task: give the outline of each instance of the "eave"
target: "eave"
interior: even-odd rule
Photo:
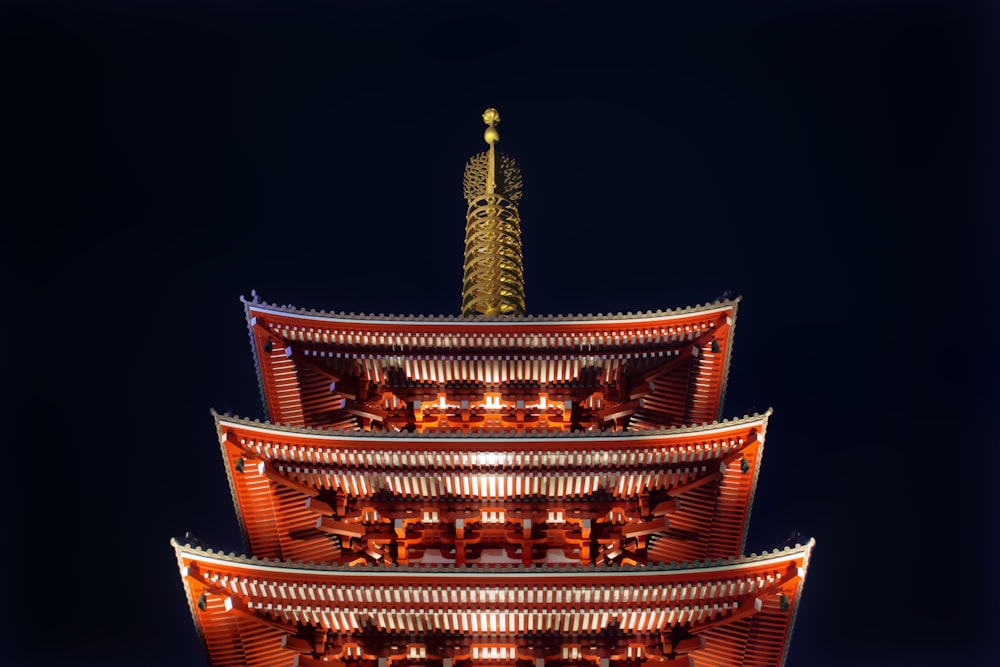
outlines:
[[[516,392],[518,387],[534,387],[576,404],[596,400],[586,418],[602,429],[602,420],[640,428],[708,422],[721,419],[738,299],[675,310],[595,316],[529,316],[515,319],[366,315],[310,311],[243,300],[266,413],[271,421],[293,425],[325,425],[346,429],[372,420],[388,428],[378,404],[385,390],[398,393],[412,416],[413,402],[432,400],[442,391],[471,395],[488,391]]]
[[[760,415],[698,426],[639,432],[548,434],[518,432],[427,434],[326,430],[275,425],[215,414],[223,462],[248,550],[260,556],[332,562],[341,547],[315,531],[321,507],[335,504],[335,497],[353,506],[373,504],[365,499],[377,493],[382,500],[374,503],[386,510],[435,511],[456,503],[446,489],[488,479],[500,492],[476,491],[459,504],[493,509],[594,508],[591,497],[622,497],[617,506],[642,507],[639,497],[650,497],[642,513],[648,515],[659,500],[675,497],[681,505],[670,517],[671,528],[648,532],[649,555],[657,561],[670,561],[733,556],[742,552],[770,411]],[[558,501],[542,502],[526,498],[535,483],[543,490],[558,482]]]
[[[470,646],[510,646],[529,651],[533,638],[544,641],[543,627],[566,627],[557,641],[572,646],[589,645],[610,633],[653,652],[673,647],[694,657],[699,667],[782,665],[814,542],[743,558],[668,566],[630,567],[519,567],[487,568],[462,566],[356,568],[328,567],[223,554],[172,541],[193,617],[215,666],[244,664],[281,665],[321,660],[323,647],[307,640],[317,636],[311,627],[324,629],[324,643],[354,646],[358,657],[373,660],[383,641],[433,647],[433,629],[466,619],[456,633],[467,652]],[[380,634],[372,635],[366,629],[371,623]],[[405,655],[396,654],[403,665],[408,664]]]

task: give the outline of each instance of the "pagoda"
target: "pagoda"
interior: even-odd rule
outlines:
[[[242,300],[267,421],[214,414],[223,462],[248,556],[214,551],[193,538],[172,540],[191,614],[212,666],[499,667],[693,667],[783,665],[814,541],[767,553],[743,555],[770,412],[721,421],[739,299],[664,311],[592,316],[526,315],[518,206],[522,183],[518,164],[497,150],[499,114],[491,108],[483,114],[487,149],[468,161],[463,184],[468,206],[461,315],[449,317],[343,314],[267,304],[255,296]]]

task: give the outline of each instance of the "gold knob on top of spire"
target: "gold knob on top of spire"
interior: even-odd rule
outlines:
[[[482,115],[483,121],[489,126],[484,132],[484,138],[487,144],[491,146],[499,140],[499,134],[495,127],[500,121],[500,116],[496,109],[489,107]]]
[[[500,139],[495,126],[501,119],[496,109],[490,108],[483,112],[482,117],[487,126],[483,136],[490,149],[472,157],[466,165],[464,181],[465,197],[468,203],[462,309],[463,316],[486,315],[492,317],[516,317],[525,313],[519,217],[516,204],[520,201],[522,180],[519,168],[513,159],[496,151],[495,144]]]

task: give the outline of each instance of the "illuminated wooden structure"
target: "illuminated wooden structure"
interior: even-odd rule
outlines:
[[[494,320],[453,317],[382,317],[319,313],[250,302],[245,304],[265,404],[272,422],[288,425],[351,429],[469,430],[492,429],[643,429],[709,422],[718,419],[723,400],[737,301],[727,301],[675,311],[607,316],[527,317]]]
[[[813,542],[758,556],[742,556],[770,412],[720,422],[738,301],[729,300],[678,310],[632,314],[543,317],[524,316],[519,247],[514,281],[487,271],[470,280],[469,253],[491,253],[468,244],[462,309],[474,305],[469,317],[409,317],[318,312],[243,300],[267,418],[265,423],[215,414],[222,456],[249,557],[220,554],[190,542],[173,541],[189,604],[212,665],[297,665],[470,667],[483,664],[523,667],[587,665],[632,667],[782,665]],[[495,177],[496,113],[487,112],[487,182],[512,183]]]
[[[774,665],[781,661],[812,544],[761,556],[673,567],[615,568],[588,566],[571,568],[423,566],[373,568],[295,564],[226,555],[175,543],[178,560],[193,609],[213,664],[322,666],[331,664],[412,665],[624,665]]]

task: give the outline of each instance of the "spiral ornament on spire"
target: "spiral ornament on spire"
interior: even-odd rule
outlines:
[[[496,128],[501,116],[492,107],[483,113],[483,121],[488,125],[483,137],[490,149],[471,157],[465,168],[464,195],[468,203],[462,300],[462,316],[516,317],[525,314],[523,266],[519,217],[517,206],[521,196],[522,183],[520,170],[514,159],[495,150],[495,145],[500,139]]]

